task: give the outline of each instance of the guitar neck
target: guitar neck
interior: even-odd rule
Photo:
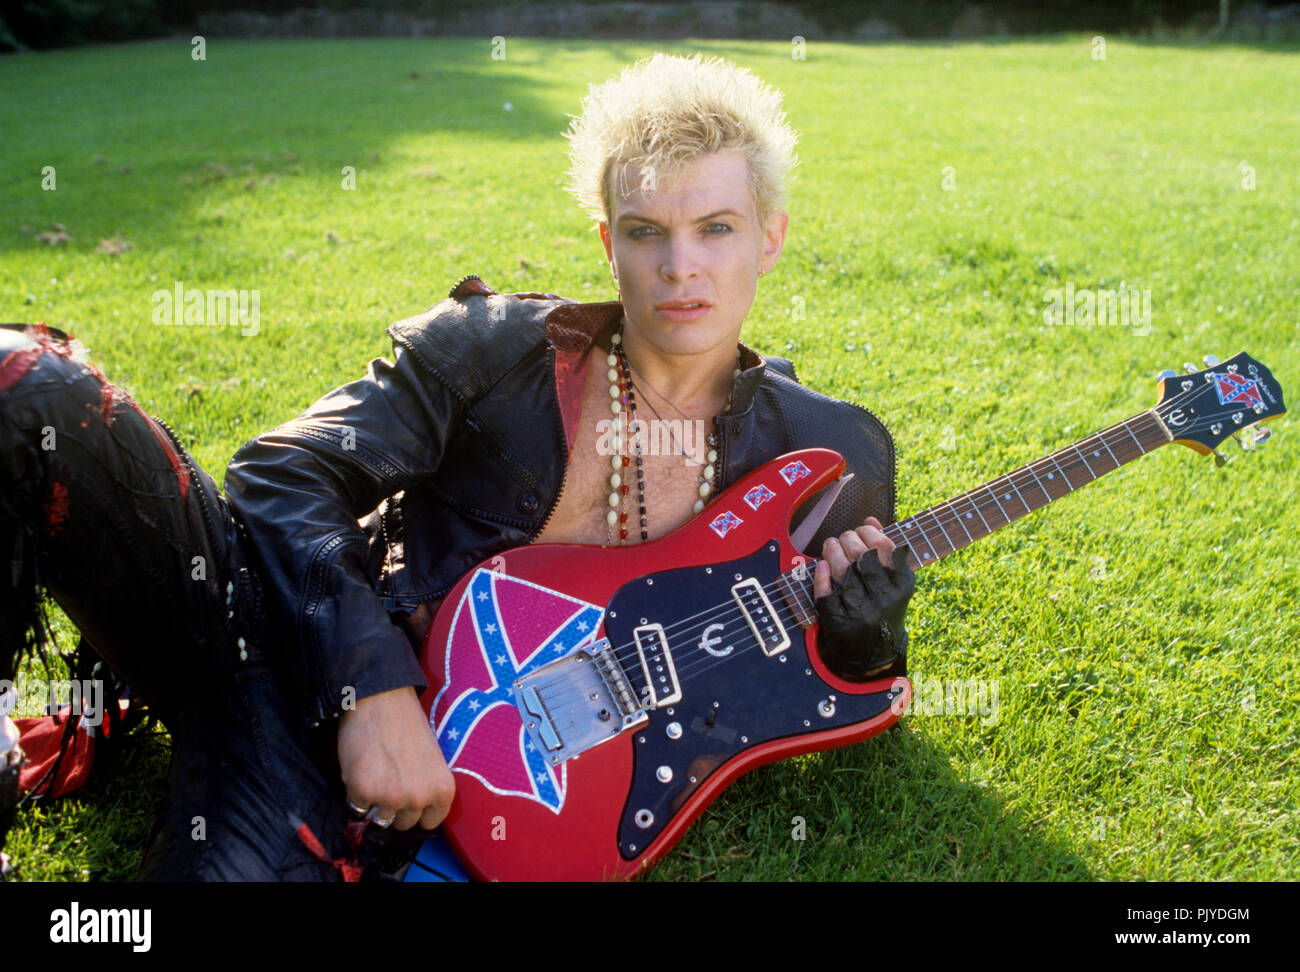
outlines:
[[[885,527],[883,531],[897,546],[907,542],[911,551],[907,562],[914,570],[936,561],[1172,440],[1154,410],[1148,410],[957,496]],[[785,575],[789,599],[805,620],[812,617],[812,570],[797,570]]]
[[[1170,437],[1152,409],[1148,410],[950,499],[890,525],[882,531],[896,544],[907,543],[912,548],[909,562],[913,569],[928,565],[1067,494],[1170,441]]]

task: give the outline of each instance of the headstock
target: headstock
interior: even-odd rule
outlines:
[[[1211,354],[1204,357],[1204,371],[1189,363],[1184,365],[1184,375],[1167,369],[1159,375],[1161,398],[1154,410],[1177,442],[1204,454],[1214,454],[1220,466],[1227,458],[1217,451],[1217,446],[1230,436],[1236,436],[1243,448],[1250,449],[1264,442],[1271,435],[1268,429],[1250,427],[1286,412],[1281,388],[1266,367],[1243,352],[1223,363]]]

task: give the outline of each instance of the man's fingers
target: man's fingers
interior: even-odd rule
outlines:
[[[866,547],[876,551],[879,563],[884,567],[890,567],[892,562],[890,556],[895,547],[895,543],[885,535],[879,525],[879,521],[869,516],[863,526],[857,528],[855,532]]]
[[[818,560],[815,566],[813,578],[813,591],[815,599],[827,596],[832,591],[830,564],[825,560]]]
[[[891,563],[887,565],[890,571],[901,570],[907,566],[907,559],[911,554],[911,549],[909,544],[906,542],[895,547],[891,557]]]
[[[825,541],[823,547],[823,558],[829,563],[832,580],[837,583],[843,580],[849,567],[850,562],[839,539],[832,537]]]

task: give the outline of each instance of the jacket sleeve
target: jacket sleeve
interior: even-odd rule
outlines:
[[[422,690],[427,684],[406,636],[390,619],[365,568],[365,537],[357,519],[375,509],[380,501],[431,476],[437,469],[447,441],[463,410],[460,398],[400,344],[394,344],[394,362],[375,358],[364,377],[326,395],[293,421],[257,437],[238,451],[228,467],[225,481],[228,501],[250,535],[252,552],[262,574],[272,626],[283,642],[267,646],[273,660],[291,673],[302,694],[309,721],[338,717],[349,694],[356,699],[410,685]]]

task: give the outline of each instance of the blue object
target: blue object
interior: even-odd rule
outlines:
[[[468,882],[473,880],[457,859],[450,845],[441,832],[437,832],[425,841],[408,868],[403,883],[418,882],[451,883],[456,882]]]

